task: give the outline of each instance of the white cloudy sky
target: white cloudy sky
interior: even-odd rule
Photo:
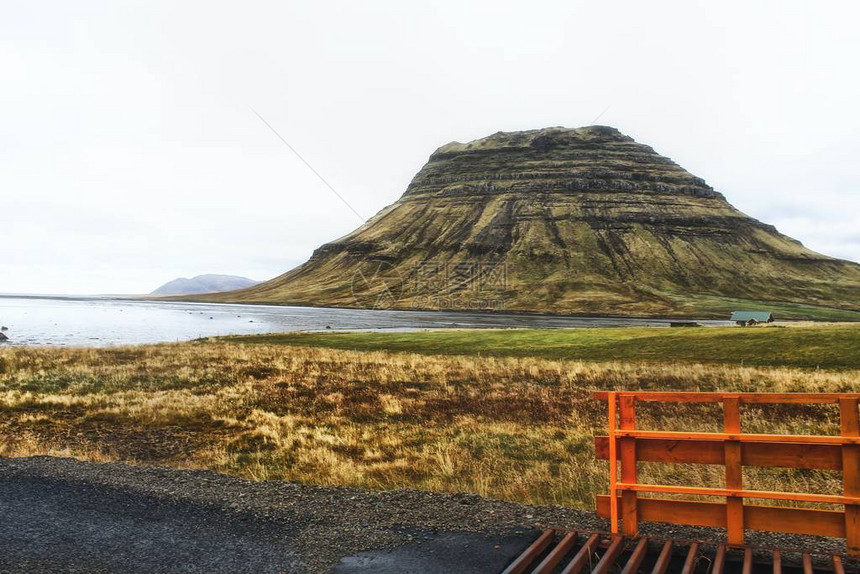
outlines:
[[[734,205],[823,253],[860,261],[860,73],[859,7],[857,2],[665,2],[559,1],[309,2],[53,2],[0,0],[0,292],[85,293],[143,293],[174,277],[216,272],[268,279],[305,260],[314,248],[355,228],[361,222],[252,113],[257,109],[365,218],[395,200],[434,149],[450,140],[467,141],[501,130],[588,125],[605,110],[598,123],[612,125],[669,156],[725,194]]]

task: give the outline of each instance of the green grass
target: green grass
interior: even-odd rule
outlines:
[[[230,337],[230,341],[250,344],[270,344],[296,346],[311,346],[350,350],[384,350],[439,355],[503,356],[600,361],[641,361],[702,363],[832,369],[860,369],[860,326],[828,325],[818,326],[738,328],[591,328],[548,330],[473,330],[429,331],[402,333],[373,333],[363,332],[283,334]]]

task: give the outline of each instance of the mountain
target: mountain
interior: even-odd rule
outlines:
[[[490,309],[556,313],[655,316],[723,316],[732,309],[773,309],[778,318],[795,317],[860,319],[860,264],[823,256],[734,208],[720,193],[667,158],[611,127],[592,126],[575,129],[556,128],[496,134],[464,144],[452,142],[436,150],[400,198],[348,235],[319,247],[306,263],[274,279],[241,291],[208,296],[204,300],[357,307]]]
[[[180,278],[172,280],[153,291],[150,295],[165,296],[190,295],[212,293],[217,293],[242,289],[257,285],[261,282],[238,276],[209,274],[186,278]]]

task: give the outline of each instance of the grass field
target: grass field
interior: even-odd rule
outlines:
[[[212,469],[258,480],[280,479],[381,489],[405,487],[442,491],[466,491],[516,501],[593,507],[594,495],[606,489],[606,464],[594,460],[593,437],[605,428],[605,405],[591,398],[592,389],[627,389],[769,391],[851,391],[860,389],[860,369],[853,368],[857,348],[839,339],[856,340],[856,331],[825,328],[802,333],[809,346],[788,347],[777,360],[788,365],[819,356],[817,347],[832,339],[845,355],[829,354],[821,369],[750,365],[772,359],[772,345],[764,345],[745,364],[701,364],[671,359],[671,348],[693,354],[693,344],[719,348],[708,330],[659,331],[657,346],[643,339],[650,330],[563,332],[428,333],[384,336],[432,352],[485,353],[499,336],[498,354],[565,354],[575,340],[583,357],[587,348],[604,349],[607,340],[623,341],[628,354],[637,354],[637,342],[663,357],[649,356],[649,361],[605,360],[603,353],[589,361],[522,357],[461,356],[301,347],[295,337],[282,338],[288,345],[218,341],[102,349],[0,348],[0,456],[51,454],[91,459]],[[743,423],[748,431],[835,433],[835,412],[827,407],[773,407],[745,410]],[[825,472],[756,471],[747,473],[749,487],[838,493],[838,475]],[[686,405],[663,411],[646,405],[638,412],[644,428],[688,426],[688,430],[716,430],[721,415],[711,406]],[[720,482],[721,468],[644,465],[642,476],[647,480]],[[326,335],[310,342],[382,344],[382,336]],[[757,329],[729,337],[788,337],[797,329]],[[683,335],[695,338],[683,345]]]
[[[300,346],[315,346],[347,350],[383,350],[438,355],[457,355],[511,357],[535,357],[558,360],[681,362],[833,369],[860,369],[860,324],[812,325],[792,327],[773,326],[750,328],[729,327],[721,328],[620,328],[537,330],[489,330],[431,331],[400,333],[303,333],[233,337],[231,341],[252,344],[270,344]]]

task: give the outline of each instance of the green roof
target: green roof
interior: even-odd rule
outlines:
[[[734,311],[731,316],[731,321],[745,321],[754,320],[757,322],[766,322],[774,320],[771,312],[763,311]]]

